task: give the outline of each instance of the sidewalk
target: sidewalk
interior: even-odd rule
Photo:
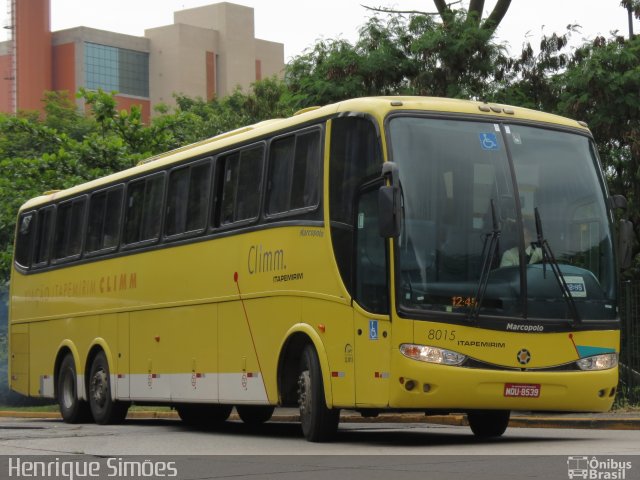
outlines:
[[[557,428],[580,429],[627,430],[640,430],[640,411],[633,412],[579,413],[538,413],[516,412],[512,413],[509,426],[513,428]],[[461,414],[425,416],[417,413],[394,413],[382,414],[377,417],[363,417],[355,411],[343,411],[341,415],[341,422],[352,423],[422,423],[461,426],[468,426],[466,416]],[[127,419],[179,419],[176,411],[132,411],[128,413]],[[49,412],[0,411],[0,417],[47,419],[61,419],[58,412]],[[299,421],[297,408],[277,408],[271,421],[276,422],[295,422]],[[235,412],[231,414],[230,420],[240,420]]]

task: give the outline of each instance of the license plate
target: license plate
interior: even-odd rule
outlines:
[[[513,384],[509,383],[504,385],[504,397],[514,397],[537,398],[540,396],[541,386],[540,384]]]

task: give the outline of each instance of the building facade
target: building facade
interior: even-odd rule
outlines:
[[[174,12],[174,24],[146,30],[143,38],[84,27],[80,27],[54,32],[50,31],[50,0],[12,0],[11,40],[0,44],[0,111],[42,110],[43,92],[53,90],[74,93],[81,87],[93,90],[117,91],[118,107],[128,109],[133,105],[141,105],[144,120],[149,120],[155,104],[174,105],[174,93],[209,100],[229,94],[238,86],[245,89],[254,81],[273,76],[282,76],[284,67],[284,44],[255,39],[254,30],[254,10],[250,8],[226,2]],[[81,101],[77,99],[79,108],[83,108]]]

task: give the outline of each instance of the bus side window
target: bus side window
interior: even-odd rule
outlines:
[[[190,232],[194,233],[203,231],[206,225],[207,211],[209,201],[211,170],[211,162],[206,162],[179,168],[172,171],[169,178],[167,205],[165,217],[165,235],[172,236]]]
[[[33,262],[33,266],[46,266],[50,260],[51,242],[51,236],[53,229],[53,221],[55,208],[52,206],[43,208],[38,211],[34,253]]]
[[[125,244],[129,244],[158,239],[160,231],[162,218],[162,205],[164,193],[164,173],[160,173],[145,178],[130,182],[127,189],[127,193],[125,227],[123,236]]]
[[[299,134],[296,139],[296,146],[291,189],[290,209],[298,209],[317,205],[318,199],[318,192],[320,172],[320,130],[307,133]]]
[[[84,217],[86,198],[84,197],[62,203],[58,206],[57,211],[53,247],[53,259],[60,260],[80,255],[82,246]]]
[[[256,218],[259,212],[261,191],[264,151],[264,146],[260,145],[230,155],[224,158],[224,174],[220,225],[222,225]]]
[[[114,248],[118,245],[120,225],[122,209],[123,187],[119,186],[116,188],[96,193],[92,195],[90,200],[85,251],[89,253]]]
[[[319,200],[320,156],[320,142],[321,134],[320,130],[315,129],[275,140],[270,146],[270,161],[268,179],[268,195],[266,213],[270,215],[278,214],[300,209],[316,207]]]
[[[18,225],[15,249],[15,260],[17,264],[25,268],[29,266],[30,260],[30,254],[35,228],[35,212],[29,212],[21,216],[19,220]]]
[[[266,214],[271,215],[289,211],[289,206],[292,168],[295,150],[295,137],[294,135],[272,141],[270,148],[269,170],[267,187],[268,191]]]

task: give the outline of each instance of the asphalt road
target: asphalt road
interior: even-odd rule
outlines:
[[[0,418],[0,479],[28,478],[91,479],[175,478],[181,480],[231,479],[236,480],[395,480],[438,479],[454,480],[567,479],[572,471],[579,478],[640,479],[640,430],[606,430],[538,428],[509,428],[503,437],[488,441],[477,441],[468,427],[419,423],[341,423],[335,442],[320,444],[305,442],[298,423],[290,422],[270,422],[258,428],[251,428],[238,421],[229,421],[220,429],[209,431],[186,427],[177,419],[129,419],[119,426],[69,425],[57,419]],[[39,462],[42,468],[52,468],[48,472],[38,471],[34,464]],[[595,461],[596,469],[583,469],[591,463]]]
[[[95,455],[353,455],[614,455],[640,455],[640,430],[601,430],[538,428],[509,428],[502,438],[479,442],[467,427],[418,423],[341,423],[335,442],[319,444],[306,442],[302,436],[299,424],[288,422],[270,422],[257,428],[249,427],[238,421],[229,421],[222,428],[210,431],[191,428],[174,419],[128,420],[121,426],[100,426],[93,424],[71,425],[58,420],[36,419],[0,418],[0,453],[6,455],[61,455],[68,454]],[[640,475],[640,461],[637,470]]]

